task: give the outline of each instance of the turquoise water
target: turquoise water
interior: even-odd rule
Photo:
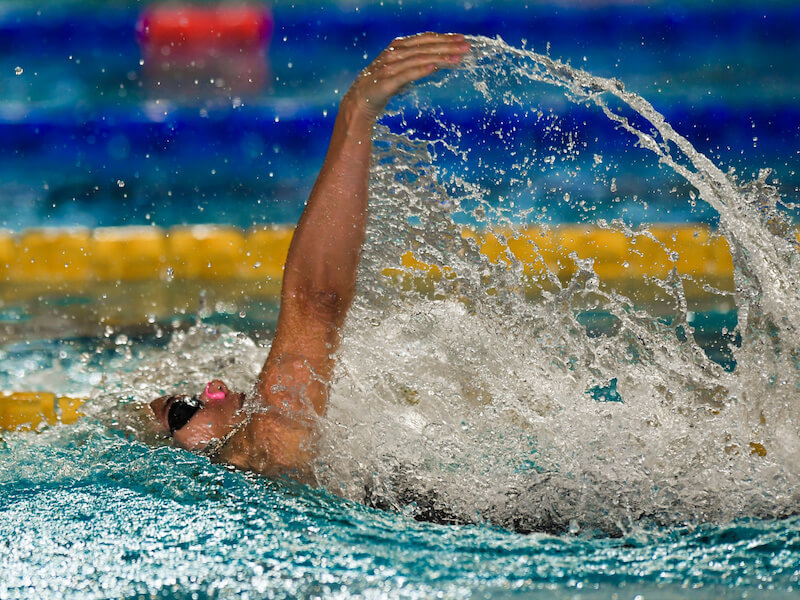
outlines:
[[[4,433],[0,439],[0,597],[465,597],[795,597],[800,589],[800,529],[798,489],[798,264],[781,217],[792,208],[778,202],[768,182],[727,177],[666,126],[650,106],[608,81],[489,40],[476,40],[481,49],[474,64],[444,81],[459,93],[443,103],[436,93],[442,80],[410,90],[380,132],[372,183],[374,213],[365,249],[359,296],[347,325],[316,473],[324,486],[315,489],[238,473],[168,446],[149,431],[142,403],[165,390],[192,389],[222,372],[237,388],[248,389],[268,347],[220,326],[172,329],[169,323],[151,324],[159,333],[139,338],[111,327],[101,339],[25,340],[0,346],[4,386],[90,395],[89,416],[77,426],[47,428],[38,433]],[[578,263],[575,279],[563,284],[546,272],[543,296],[531,302],[519,289],[520,268],[491,265],[457,234],[464,219],[479,223],[548,222],[546,208],[558,208],[636,238],[648,235],[614,207],[617,194],[628,211],[702,205],[733,243],[737,265],[737,291],[711,290],[721,303],[735,304],[739,343],[726,344],[732,362],[724,367],[697,346],[682,280],[655,281],[664,291],[656,306],[644,306],[597,282],[589,262]],[[416,521],[420,507],[386,492],[392,512],[360,505],[365,483],[389,483],[398,466],[410,466],[423,492],[432,489],[470,525],[443,526]],[[407,249],[456,273],[424,293],[401,291],[378,275],[383,265]],[[576,315],[587,310],[610,316],[610,332],[590,333]],[[458,111],[478,96],[490,107],[476,124],[458,120]],[[501,527],[520,516],[554,533],[519,534]],[[602,135],[625,141],[594,143],[594,123],[604,106],[611,112]],[[610,198],[610,212],[598,219],[584,196]],[[613,383],[621,401],[605,402],[593,392]],[[748,452],[753,440],[767,447],[766,458]],[[554,88],[542,109],[540,87]],[[479,152],[483,135],[494,163]],[[548,117],[560,104],[568,117]],[[469,174],[452,168],[461,159]],[[544,194],[553,205],[532,202]]]
[[[279,481],[267,481],[209,464],[207,460],[170,447],[153,448],[91,422],[68,428],[55,428],[40,434],[3,435],[0,472],[0,555],[5,575],[0,582],[0,596],[7,598],[98,598],[351,597],[565,597],[669,597],[795,597],[800,583],[800,519],[741,519],[728,524],[659,528],[634,528],[618,538],[536,534],[520,535],[489,526],[441,526],[417,522],[404,515],[369,509],[318,490]]]

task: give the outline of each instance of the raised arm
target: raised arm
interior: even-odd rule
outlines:
[[[393,41],[359,76],[342,100],[326,158],[295,232],[285,266],[279,321],[271,353],[262,373],[263,396],[270,395],[269,372],[285,360],[301,361],[313,371],[306,395],[320,415],[325,409],[325,390],[333,366],[332,355],[338,346],[339,331],[354,296],[356,275],[366,224],[372,127],[388,100],[406,85],[442,67],[456,65],[469,47],[462,36],[427,33]]]
[[[313,454],[315,418],[325,412],[328,387],[333,368],[333,356],[339,344],[339,331],[354,296],[356,275],[366,225],[372,128],[389,99],[406,85],[440,68],[457,64],[470,47],[461,35],[426,33],[394,40],[359,76],[341,101],[327,155],[295,232],[285,266],[278,323],[270,354],[260,374],[257,387],[263,402],[272,409],[254,417],[237,444],[231,444],[230,462],[265,474],[282,473],[301,477]]]

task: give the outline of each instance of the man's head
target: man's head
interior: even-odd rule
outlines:
[[[221,380],[213,380],[207,384],[202,393],[192,396],[182,395],[162,396],[151,402],[150,406],[159,422],[173,437],[177,445],[187,449],[196,451],[204,449],[213,439],[222,439],[236,427],[243,422],[246,417],[241,410],[245,399],[245,394],[231,392]]]

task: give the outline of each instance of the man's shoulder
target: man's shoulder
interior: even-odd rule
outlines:
[[[307,356],[297,352],[285,352],[269,357],[259,378],[258,385],[258,392],[261,396],[265,405],[282,413],[293,415],[307,413],[323,414],[327,395],[327,382],[330,376],[330,365],[320,361],[315,361]]]
[[[304,480],[307,476],[310,464],[314,456],[314,447],[317,437],[317,426],[316,419],[304,412],[282,411],[271,408],[261,412],[257,412],[251,415],[246,425],[237,432],[219,454],[219,460],[241,469],[255,472],[268,476],[286,475],[296,479]]]

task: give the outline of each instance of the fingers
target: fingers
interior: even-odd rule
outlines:
[[[437,34],[429,33],[396,40],[383,52],[376,62],[374,72],[378,79],[383,79],[385,84],[394,89],[430,73],[439,68],[452,66],[458,63],[470,47],[462,35],[452,34]]]
[[[427,54],[444,56],[451,55],[462,55],[470,49],[470,45],[466,41],[463,35],[457,34],[422,34],[409,38],[398,38],[382,53],[381,59],[388,64],[404,60],[412,56]]]
[[[364,70],[348,92],[347,96],[352,100],[365,106],[370,106],[368,112],[375,116],[385,105],[387,101],[409,83],[426,76],[441,68],[452,67],[461,61],[464,54],[470,50],[470,46],[463,35],[453,34],[424,33],[404,38],[397,38]]]
[[[428,57],[432,59],[444,60],[452,56],[460,57],[469,50],[469,45],[464,42],[456,44],[432,44],[421,46],[402,49],[397,48],[393,49],[387,49],[383,58],[384,64],[391,65],[418,57]]]
[[[371,101],[383,104],[391,97],[398,93],[403,87],[416,80],[431,74],[441,65],[436,62],[425,61],[420,64],[406,66],[403,70],[397,71],[390,75],[384,72],[382,75],[372,80],[374,86],[374,90]],[[451,62],[448,66],[452,66]]]
[[[464,42],[465,38],[462,34],[443,34],[431,32],[424,33],[395,39],[390,46],[390,48],[406,48],[429,43],[444,42],[452,41],[457,42]]]
[[[411,55],[403,59],[392,62],[387,62],[381,67],[382,73],[385,77],[394,77],[411,68],[431,66],[435,68],[446,67],[450,67],[457,63],[461,60],[462,53],[440,53],[420,53]]]

